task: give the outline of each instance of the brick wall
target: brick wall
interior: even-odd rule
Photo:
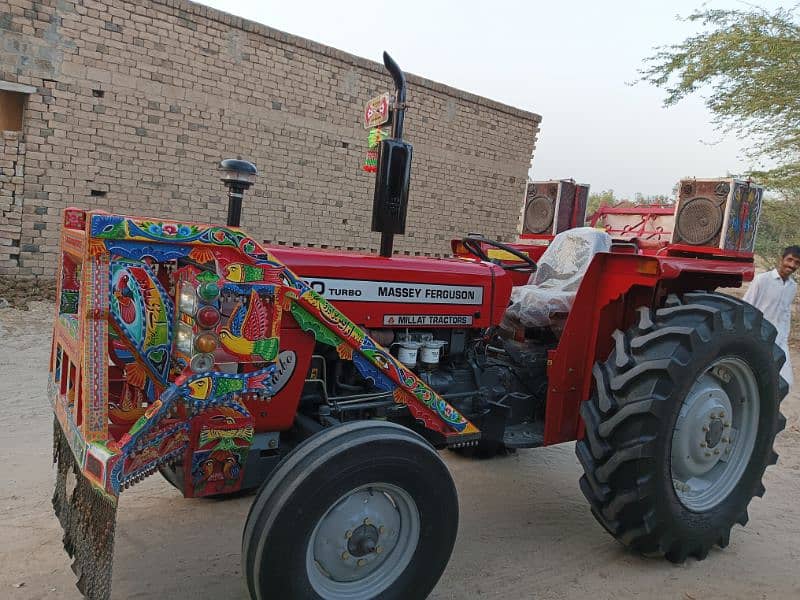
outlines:
[[[5,0],[0,10],[0,81],[36,87],[26,105],[21,138],[25,147],[24,193],[6,217],[6,186],[3,182],[0,272],[20,276],[50,276],[54,269],[60,210],[69,205],[141,215],[224,223],[227,201],[215,168],[221,158],[240,156],[256,163],[261,175],[245,199],[242,225],[256,237],[276,242],[377,250],[380,235],[369,231],[374,176],[360,171],[366,148],[366,133],[359,122],[364,101],[392,87],[382,65],[183,0],[127,2]],[[435,255],[449,252],[449,238],[474,230],[507,241],[516,234],[526,177],[540,121],[538,116],[411,75],[405,136],[415,146],[407,235],[395,239],[395,251]],[[18,257],[5,252],[7,223],[21,214]]]
[[[25,147],[20,141],[20,133],[3,130],[0,134],[0,274],[7,272],[12,272],[17,268],[20,249],[22,218],[22,201],[24,189],[24,169]]]

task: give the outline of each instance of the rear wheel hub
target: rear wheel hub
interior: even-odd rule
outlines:
[[[684,400],[674,427],[671,454],[671,465],[673,485],[679,499],[688,509],[700,512],[708,510],[724,501],[740,480],[750,459],[758,430],[759,408],[759,391],[754,373],[743,360],[733,357],[726,357],[715,362],[697,379]]]

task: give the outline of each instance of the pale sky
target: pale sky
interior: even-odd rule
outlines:
[[[590,184],[592,191],[613,189],[618,197],[632,197],[637,191],[646,195],[670,194],[675,183],[684,176],[715,177],[741,172],[751,164],[743,155],[740,142],[715,130],[701,97],[692,97],[668,109],[662,108],[663,91],[640,83],[631,87],[644,58],[652,54],[654,46],[679,42],[698,29],[676,20],[676,15],[687,15],[702,4],[700,0],[675,0],[664,2],[621,0],[495,1],[408,0],[391,2],[342,0],[276,0],[202,0],[203,4],[378,62],[386,49],[405,71],[539,114],[543,119],[530,176],[537,180],[571,178]],[[711,0],[705,5],[712,8],[747,8],[748,2],[725,0]],[[783,3],[767,0],[759,4],[771,9]]]

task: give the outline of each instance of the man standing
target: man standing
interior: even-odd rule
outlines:
[[[790,386],[794,383],[788,345],[792,304],[798,287],[791,276],[800,266],[800,246],[793,245],[784,249],[782,258],[777,268],[759,275],[755,277],[745,295],[744,300],[761,310],[764,315],[777,329],[776,343],[784,352],[786,356],[786,361],[780,373]]]

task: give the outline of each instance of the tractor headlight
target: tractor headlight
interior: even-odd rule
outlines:
[[[181,312],[192,316],[195,314],[197,307],[197,298],[194,286],[185,281],[181,283],[178,299],[178,307]]]
[[[191,327],[182,322],[177,325],[176,338],[176,346],[177,350],[186,355],[191,355],[193,344],[193,332]]]

